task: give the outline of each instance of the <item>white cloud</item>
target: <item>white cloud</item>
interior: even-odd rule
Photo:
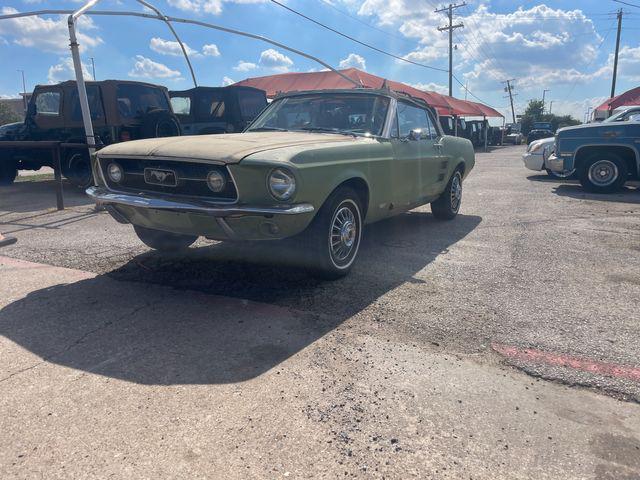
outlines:
[[[247,4],[264,3],[269,0],[166,0],[170,5],[181,10],[197,13],[207,13],[215,15],[221,14],[223,10],[223,4],[228,3]]]
[[[633,82],[640,82],[640,46],[634,48],[626,45],[620,49],[618,70],[621,77],[629,80]],[[608,60],[608,64],[613,65],[613,54],[611,54]]]
[[[261,66],[282,72],[286,72],[293,65],[293,61],[289,57],[274,49],[268,49],[260,53],[259,63]]]
[[[202,51],[203,55],[208,56],[217,57],[221,55],[217,45],[213,44],[206,44],[202,47]]]
[[[361,56],[354,53],[351,53],[345,58],[339,61],[339,68],[343,69],[350,68],[356,68],[362,70],[366,70],[366,64],[365,59]]]
[[[136,60],[132,69],[128,74],[131,77],[137,78],[160,79],[178,79],[182,76],[179,71],[170,69],[169,67],[161,63],[155,62],[141,55],[137,55],[135,58]]]
[[[36,16],[10,19],[0,21],[0,35],[11,43],[25,47],[35,48],[45,52],[61,53],[68,52],[69,46],[69,36],[66,16],[60,16],[54,19]],[[82,32],[89,30],[96,30],[96,26],[90,17],[84,16],[78,20],[77,38],[81,49],[92,49],[103,42],[100,36],[95,31],[88,35]],[[17,9],[10,7],[3,7],[1,10],[2,14],[18,13]]]
[[[183,53],[179,43],[176,41],[169,41],[158,37],[155,37],[150,40],[149,48],[154,52],[159,53],[163,55],[178,56],[183,56]],[[186,51],[189,56],[196,56],[200,53],[193,49],[183,42]]]
[[[237,65],[232,68],[235,70],[241,72],[245,72],[256,69],[258,66],[254,63],[248,62],[241,60],[240,60]]]
[[[49,83],[52,84],[58,83],[67,80],[75,80],[75,72],[72,59],[68,57],[66,58],[61,58],[60,63],[53,65],[49,68],[47,78]],[[83,76],[85,80],[94,80],[87,66],[83,62],[82,66]]]
[[[448,95],[448,86],[439,84],[432,82],[427,83],[422,83],[408,84],[417,89],[425,91],[436,92],[441,94]]]
[[[222,86],[227,86],[235,83],[237,82],[229,77],[225,76],[224,76],[222,80]]]
[[[548,7],[542,4],[526,9],[521,7],[509,13],[495,13],[490,11],[489,2],[480,2],[475,9],[469,6],[457,10],[456,21],[464,24],[466,28],[455,30],[454,40],[458,47],[454,54],[455,68],[457,72],[464,72],[471,91],[497,91],[503,78],[522,78],[522,85],[534,84],[542,78],[570,83],[576,80],[586,82],[599,78],[603,73],[593,74],[591,65],[597,58],[598,46],[602,40],[593,23],[582,11]],[[419,43],[418,47],[404,54],[407,59],[446,68],[444,60],[448,57],[448,34],[438,31],[438,27],[446,23],[446,15],[433,12],[433,5],[422,0],[364,0],[358,11],[359,15],[377,18],[379,24],[395,27],[404,36]],[[397,65],[407,65],[398,60]]]

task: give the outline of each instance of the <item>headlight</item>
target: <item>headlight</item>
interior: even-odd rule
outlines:
[[[123,177],[123,171],[119,164],[114,163],[110,163],[107,168],[107,172],[109,177],[112,181],[116,183],[120,183],[122,181]]]
[[[283,168],[276,168],[269,174],[268,182],[269,190],[274,197],[279,200],[288,200],[294,195],[296,188],[295,178],[291,172]]]
[[[215,170],[209,172],[207,179],[207,185],[213,192],[217,193],[221,192],[224,188],[226,183],[225,177],[219,172]]]

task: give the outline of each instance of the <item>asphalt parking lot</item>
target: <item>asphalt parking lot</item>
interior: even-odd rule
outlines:
[[[0,249],[0,478],[344,478],[513,478],[640,479],[640,189],[634,184],[618,195],[586,195],[575,181],[559,182],[525,169],[519,157],[525,147],[505,147],[477,157],[477,166],[466,182],[461,215],[451,223],[436,222],[427,206],[368,228],[356,268],[349,277],[335,282],[316,281],[295,265],[304,252],[282,266],[288,245],[236,245],[200,240],[187,254],[171,257],[149,252],[128,226],[115,223],[105,212],[96,212],[85,197],[66,186],[68,209],[57,213],[52,181],[25,181],[0,189],[0,232],[18,237],[17,244]]]

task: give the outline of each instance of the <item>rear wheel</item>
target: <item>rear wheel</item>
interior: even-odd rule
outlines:
[[[164,252],[171,252],[186,249],[196,241],[198,237],[196,236],[178,234],[170,232],[166,232],[134,225],[134,229],[138,237],[144,244],[153,249]]]
[[[312,246],[314,257],[314,266],[321,277],[327,279],[336,279],[347,275],[355,262],[359,249],[361,239],[363,222],[362,215],[362,204],[360,198],[352,188],[344,186],[337,189],[331,194],[316,216],[305,235],[308,244]]]
[[[586,160],[583,166],[580,170],[580,182],[585,189],[591,192],[598,193],[611,193],[620,190],[626,181],[628,174],[627,166],[623,159],[612,153],[599,153],[593,155]]]
[[[431,203],[431,207],[434,217],[441,220],[452,220],[457,216],[461,204],[462,196],[462,173],[458,168],[454,173],[450,179],[445,190],[438,199]]]
[[[6,161],[0,160],[0,186],[6,186],[10,185],[14,182],[18,172],[15,163],[12,161]]]

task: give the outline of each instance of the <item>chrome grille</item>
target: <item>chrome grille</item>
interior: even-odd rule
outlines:
[[[148,158],[143,159],[123,158],[112,159],[108,158],[100,158],[100,167],[107,185],[111,190],[130,193],[156,193],[166,195],[173,195],[231,202],[237,200],[237,192],[231,176],[226,166],[200,163],[177,161]],[[225,187],[220,193],[213,192],[207,185],[207,175],[214,170],[222,174],[226,180]],[[175,179],[171,177],[171,185],[164,185],[160,182],[150,183],[149,178],[149,170],[155,170],[174,173]],[[121,181],[117,183],[110,179],[107,170],[110,163],[116,163],[122,168],[124,175]],[[145,169],[147,173],[145,178]]]

